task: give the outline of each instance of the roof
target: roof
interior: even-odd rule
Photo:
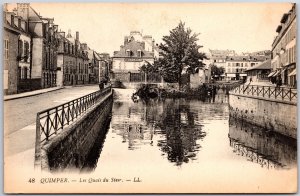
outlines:
[[[95,59],[99,61],[102,60],[100,56],[97,52],[94,51],[94,53]]]
[[[126,53],[126,50],[130,50],[132,53],[133,54],[129,57],[138,57],[138,50],[142,51],[142,57],[145,58],[154,58],[154,56],[152,52],[149,52],[144,49],[144,43],[143,43],[136,41],[132,40],[134,41],[132,41],[128,43],[119,50],[121,51],[115,51],[113,58],[114,57],[128,57]]]
[[[260,56],[262,55],[254,56],[244,55],[240,55],[238,56],[228,56],[226,59],[226,61],[250,61],[248,62],[257,61],[264,61],[268,59],[268,57],[266,56]]]
[[[271,59],[270,59],[268,60],[267,60],[261,63],[250,68],[244,71],[259,70],[271,70]]]

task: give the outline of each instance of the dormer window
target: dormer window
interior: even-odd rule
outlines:
[[[141,50],[137,50],[138,57],[140,57],[141,59],[142,55],[142,51]]]
[[[130,50],[126,50],[126,54],[127,56],[131,56],[131,51]]]

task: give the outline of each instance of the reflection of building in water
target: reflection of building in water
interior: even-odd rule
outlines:
[[[231,118],[230,117],[229,126],[229,134],[230,146],[233,147],[234,151],[238,154],[246,157],[249,161],[256,162],[263,167],[272,168],[289,168],[297,163],[297,140],[278,134],[274,132],[268,132],[265,130],[252,125],[240,122]]]

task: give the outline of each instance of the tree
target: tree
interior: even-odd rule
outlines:
[[[212,65],[211,68],[211,74],[214,78],[215,75],[218,75],[218,77],[224,73],[225,71],[224,67],[219,67],[215,65]]]
[[[206,58],[205,54],[199,52],[199,48],[203,47],[197,44],[198,38],[198,34],[192,33],[192,30],[189,28],[185,29],[185,23],[180,22],[178,26],[170,31],[170,35],[166,36],[163,36],[163,43],[161,43],[159,47],[162,51],[162,58],[158,60],[157,64],[162,68],[161,73],[163,77],[166,82],[178,82],[180,89],[182,86],[181,80],[183,71],[184,69],[187,74],[195,73],[196,69],[204,66],[203,65],[202,60]]]
[[[145,62],[139,69],[139,71],[143,73],[148,73],[146,74],[151,73],[157,73],[158,71],[158,67],[156,63],[152,64],[147,61],[145,61]]]

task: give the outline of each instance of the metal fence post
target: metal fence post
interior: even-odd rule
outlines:
[[[70,102],[68,102],[67,111],[67,123],[69,126],[70,118]]]
[[[58,122],[58,107],[56,107],[55,110],[55,128],[54,129],[56,135],[57,132],[57,128],[58,124],[57,120]]]
[[[46,125],[46,139],[48,142],[50,129],[49,127],[49,123],[50,119],[49,110],[47,112]]]
[[[64,105],[62,105],[62,126],[61,126],[63,130],[64,124],[64,115],[65,117]]]
[[[41,141],[40,124],[40,120],[39,115],[41,114],[37,113],[36,120],[36,132],[35,149],[35,157],[34,168],[37,169],[41,168]]]

